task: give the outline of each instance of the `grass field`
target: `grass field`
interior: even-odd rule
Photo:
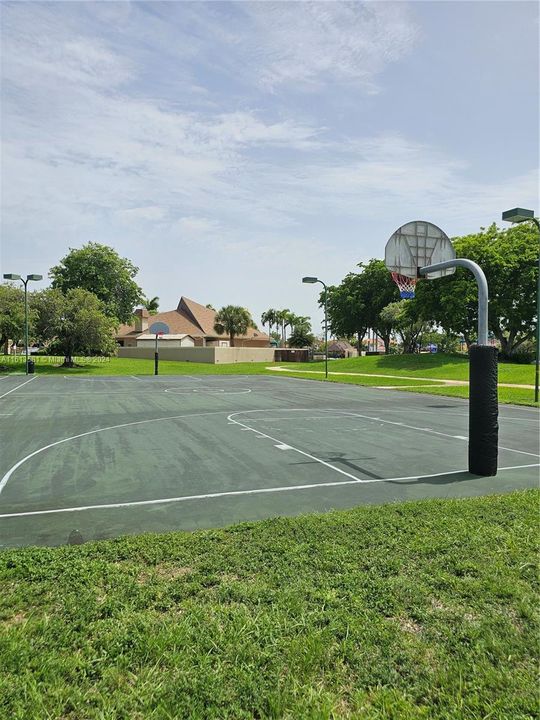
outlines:
[[[468,357],[464,355],[449,355],[441,353],[426,354],[368,356],[330,361],[329,370],[337,372],[368,372],[380,374],[395,374],[413,377],[417,376],[455,380],[468,380]],[[499,363],[499,383],[534,384],[535,368],[533,364],[526,365],[522,364]],[[324,370],[324,362],[298,363],[295,367],[313,370]]]
[[[468,380],[468,358],[464,356],[439,354],[374,356],[330,361],[329,366],[330,373],[362,373],[380,375],[400,375],[414,379],[412,391],[429,392],[438,395],[468,398],[468,387],[434,387],[432,391],[416,386],[430,385],[429,381],[419,380],[415,378],[455,380]],[[303,370],[324,372],[324,362],[267,364],[263,363],[242,363],[222,365],[214,365],[203,363],[160,361],[160,374],[169,375],[278,374],[267,368],[273,365],[289,368],[294,376],[314,380],[325,381],[324,376],[310,373],[303,375],[297,371]],[[107,362],[93,363],[71,369],[51,365],[46,358],[36,356],[37,372],[41,374],[58,374],[103,376],[108,375],[152,375],[154,371],[154,360],[112,358]],[[534,365],[500,363],[499,368],[499,383],[506,383],[534,385]],[[397,386],[406,390],[407,380],[376,377],[371,378],[361,376],[331,375],[327,380],[334,382],[373,386]],[[520,388],[502,388],[498,390],[500,403],[508,403],[535,406],[533,391]],[[7,372],[22,372],[25,365],[21,363],[7,366]]]
[[[0,691],[2,716],[14,720],[126,718],[133,720],[263,718],[464,719],[519,720],[538,716],[537,670],[538,642],[537,534],[538,490],[473,499],[424,501],[245,524],[223,530],[134,537],[75,547],[6,551],[0,555],[0,575],[3,591],[0,597]]]

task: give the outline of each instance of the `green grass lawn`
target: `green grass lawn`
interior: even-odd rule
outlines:
[[[278,377],[283,375],[300,379],[325,381],[335,383],[348,384],[377,387],[402,387],[406,389],[411,386],[423,386],[430,387],[436,385],[436,381],[411,379],[403,379],[388,377],[353,376],[341,375],[334,376],[329,374],[327,381],[324,375],[314,375],[310,373],[294,372],[291,365],[290,372],[284,371],[276,372],[272,371],[268,373]],[[289,367],[286,365],[282,364],[278,367]]]
[[[81,546],[14,550],[0,553],[0,715],[11,720],[126,718],[132,720],[279,718],[360,718],[367,720],[465,719],[518,720],[538,717],[538,490],[508,495],[456,500],[433,500],[250,523],[221,530],[132,537]]]
[[[429,354],[425,354],[368,356],[364,357],[333,360],[329,363],[329,370],[333,372],[353,372],[403,375],[412,377],[416,376],[456,380],[468,380],[468,356],[462,355],[449,355],[441,353]],[[531,364],[525,364],[499,363],[499,382],[504,383],[527,384],[534,384],[535,366]],[[313,363],[297,363],[295,367],[313,370],[324,370],[324,361]]]
[[[540,403],[534,403],[534,390],[518,388],[513,388],[499,387],[498,392],[499,404],[512,404],[536,407],[540,407]],[[444,396],[468,399],[469,389],[467,386],[454,386],[452,387],[434,387],[429,389],[419,388],[404,388],[411,392],[426,393]]]
[[[292,372],[280,372],[279,375],[285,375],[291,377],[327,382],[368,386],[383,387],[387,386],[396,387],[406,391],[468,399],[469,393],[469,386],[454,386],[442,387],[434,381],[417,380],[413,378],[409,380],[377,377],[334,376],[330,375],[327,381],[324,375],[315,375],[308,373],[300,373]],[[499,387],[498,392],[499,404],[512,404],[536,407],[540,407],[540,403],[534,403],[534,390],[530,389]]]
[[[439,354],[376,356],[333,360],[329,364],[329,372],[364,373],[382,375],[400,375],[411,378],[413,386],[425,385],[430,388],[429,381],[417,380],[418,377],[435,379],[468,380],[468,358],[464,356]],[[304,363],[244,363],[215,365],[203,363],[160,361],[159,370],[162,375],[270,374],[277,376],[285,374],[266,369],[274,365],[291,369],[291,376],[314,380],[325,380],[324,376],[309,373],[301,374],[298,370],[324,371],[324,362]],[[154,360],[112,358],[107,362],[98,362],[71,369],[51,365],[45,357],[36,356],[37,374],[104,375],[154,375]],[[499,368],[499,383],[534,384],[534,365],[500,363]],[[372,386],[399,386],[406,390],[407,380],[331,375],[327,381]],[[516,388],[499,388],[499,402],[535,406],[533,390]],[[433,387],[432,391],[414,387],[411,391],[430,392],[434,394],[468,398],[468,387]],[[17,365],[7,365],[7,372],[23,372],[24,364],[21,360]]]
[[[105,362],[92,362],[72,369],[50,364],[47,357],[36,356],[36,373],[40,374],[63,375],[91,375],[95,376],[130,375],[154,375],[154,359],[112,358]],[[165,375],[214,374],[264,374],[267,364],[255,362],[217,365],[206,363],[199,363],[171,361],[159,360],[159,373]],[[24,359],[19,363],[7,366],[6,372],[24,372]],[[0,356],[0,366],[2,364]]]

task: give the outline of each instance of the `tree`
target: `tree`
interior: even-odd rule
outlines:
[[[272,329],[274,326],[278,327],[278,311],[272,308],[271,308],[261,314],[261,323],[264,327],[267,323],[269,328],[268,333],[270,337],[272,334]]]
[[[372,327],[383,341],[385,349],[388,354],[393,327],[388,318],[382,318],[380,313],[387,305],[400,299],[399,291],[391,276],[383,260],[372,259],[366,264],[360,263],[359,265],[362,269],[362,295],[364,299],[367,327]]]
[[[433,321],[443,329],[448,335],[463,335],[468,348],[476,340],[477,330],[477,288],[473,277],[469,276],[471,272],[458,267],[455,274],[438,279],[418,282],[416,286],[415,299],[410,301],[419,317]]]
[[[444,332],[439,332],[435,330],[430,330],[423,333],[421,341],[424,348],[430,345],[437,345],[437,351],[444,353],[457,353],[460,348],[460,343],[458,337],[452,334],[448,334]]]
[[[24,338],[24,322],[25,318],[24,305],[24,293],[22,289],[10,283],[5,283],[0,286],[0,346],[2,346],[4,354],[7,353],[8,340],[18,343]]]
[[[69,289],[82,288],[96,295],[103,303],[105,313],[123,323],[130,322],[134,307],[145,300],[141,289],[134,280],[138,270],[128,259],[120,257],[112,247],[90,242],[81,248],[72,250],[55,266],[49,272],[52,282],[52,287],[66,293]]]
[[[150,315],[154,315],[157,314],[159,307],[159,296],[155,296],[151,298],[145,298],[141,304],[146,308]]]
[[[477,233],[453,239],[457,257],[467,258],[479,264],[486,276],[489,289],[489,329],[500,343],[502,356],[510,357],[534,336],[536,309],[536,274],[538,250],[537,228],[525,224],[502,230],[493,224]],[[477,287],[473,275],[465,268],[457,268],[455,274],[437,280],[418,283],[415,303],[423,317],[437,322],[447,333],[462,334],[468,345],[476,339],[477,325]]]
[[[219,334],[228,333],[231,347],[234,347],[234,337],[240,335],[244,335],[247,331],[249,327],[253,325],[253,321],[248,310],[239,306],[228,305],[220,309],[215,316],[214,330]]]
[[[281,343],[284,348],[286,344],[286,328],[289,324],[289,320],[290,310],[287,308],[277,311],[277,326],[281,328]]]
[[[389,322],[389,318],[381,318],[380,313],[388,304],[399,300],[399,292],[388,271],[383,260],[371,259],[367,264],[359,263],[360,273],[350,273],[340,285],[329,289],[327,305],[327,311],[332,331],[336,336],[349,336],[353,334],[357,335],[360,343],[368,327],[374,329],[384,342],[386,354],[388,353],[393,327]],[[319,296],[319,305],[324,306],[324,291]]]
[[[89,355],[100,354],[113,354],[115,347],[114,333],[117,322],[105,314],[104,304],[93,294],[81,288],[75,288],[63,293],[57,289],[51,289],[33,294],[32,302],[37,315],[36,329],[41,335],[41,339],[51,342],[51,348],[64,355],[64,367],[74,367],[73,356],[77,354]]]
[[[289,313],[288,321],[291,328],[291,332],[288,343],[289,347],[299,347],[312,346],[314,339],[309,316],[298,316],[293,313]]]
[[[347,337],[355,336],[357,340],[358,353],[360,353],[363,339],[367,331],[367,317],[363,292],[363,283],[360,273],[349,273],[338,286],[329,286],[327,296],[327,314],[330,332],[337,337]],[[320,306],[324,307],[324,291],[320,295],[319,302]]]
[[[412,353],[417,352],[423,333],[429,329],[429,323],[418,319],[409,300],[404,300],[388,304],[380,313],[381,321],[385,323],[396,331],[401,340],[402,344],[403,353]]]

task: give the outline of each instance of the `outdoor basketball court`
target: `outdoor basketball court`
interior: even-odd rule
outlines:
[[[468,403],[457,399],[272,376],[204,376],[74,377],[39,376],[6,376],[0,380],[0,422],[2,441],[0,465],[0,547],[65,544],[75,528],[85,541],[142,532],[216,527],[245,520],[428,497],[454,497],[508,491],[537,485],[540,457],[537,410],[503,405],[500,410],[499,473],[494,477],[478,477],[467,473]]]

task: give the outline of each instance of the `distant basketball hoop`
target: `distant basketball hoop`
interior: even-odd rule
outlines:
[[[161,337],[169,333],[169,326],[165,323],[159,321],[152,324],[149,329],[149,333],[155,334],[154,372],[154,376],[159,374],[159,362],[158,339]]]

